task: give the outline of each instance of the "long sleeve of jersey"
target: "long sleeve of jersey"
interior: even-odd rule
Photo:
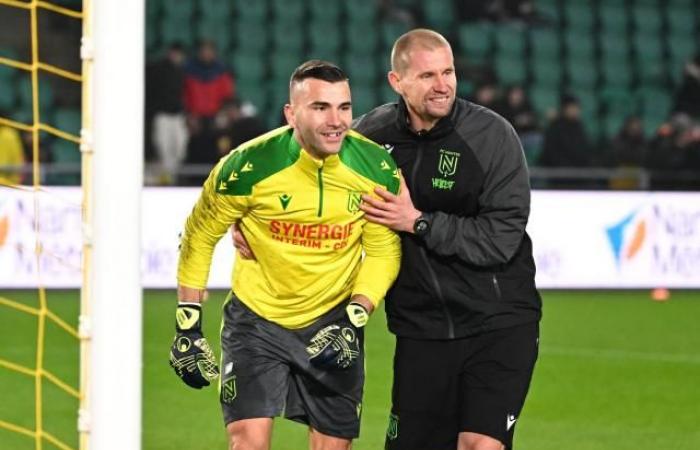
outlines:
[[[217,193],[217,179],[222,167],[223,159],[213,170],[205,183],[201,194],[186,222],[180,246],[180,254],[178,266],[178,281],[180,285],[198,289],[205,289],[207,282],[214,248],[217,243],[235,221],[241,217],[247,209],[247,196],[227,196]]]
[[[348,134],[339,153],[319,160],[304,150],[294,138],[292,128],[284,127],[265,134],[241,146],[223,159],[206,182],[201,196],[187,220],[181,246],[178,280],[182,286],[205,289],[214,247],[233,222],[238,222],[256,258],[252,260],[237,258],[231,274],[232,290],[241,301],[259,316],[288,328],[304,328],[354,293],[364,294],[375,304],[380,302],[397,276],[400,254],[399,238],[388,228],[368,223],[359,207],[362,195],[380,186],[396,194],[399,184],[397,168],[386,151],[373,142],[353,132]]]
[[[382,301],[386,293],[396,279],[399,271],[401,255],[400,239],[398,235],[385,226],[368,222],[364,226],[362,234],[362,242],[365,254],[353,291],[353,295],[358,294],[365,295],[376,306]]]

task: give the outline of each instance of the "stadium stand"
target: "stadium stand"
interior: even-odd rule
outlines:
[[[571,93],[579,97],[587,132],[598,147],[605,148],[618,132],[622,123],[633,114],[642,120],[645,137],[652,139],[661,125],[667,122],[674,107],[674,95],[680,90],[686,64],[700,49],[700,0],[593,0],[585,2],[570,0],[534,0],[534,15],[496,20],[490,14],[466,16],[464,9],[474,7],[455,0],[351,0],[340,2],[321,0],[260,0],[253,2],[222,0],[147,0],[147,58],[156,59],[172,42],[180,42],[192,51],[200,38],[215,41],[221,58],[235,75],[238,98],[251,104],[269,128],[279,125],[288,76],[295,66],[306,58],[325,58],[342,64],[352,78],[356,116],[397,96],[386,85],[389,50],[395,38],[413,26],[433,27],[451,39],[460,76],[460,95],[468,96],[483,82],[496,83],[502,95],[511,84],[524,87],[538,115],[540,128],[545,129],[563,94]],[[26,116],[27,83],[12,68],[0,66],[0,108],[13,117]],[[42,83],[42,110],[50,118],[57,107],[50,84]],[[0,47],[0,54],[11,54],[13,49]]]

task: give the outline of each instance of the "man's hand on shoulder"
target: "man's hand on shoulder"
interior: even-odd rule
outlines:
[[[359,208],[365,212],[365,216],[368,221],[386,226],[396,231],[413,232],[413,226],[417,218],[421,216],[421,212],[415,208],[411,199],[409,190],[405,182],[403,175],[400,175],[400,190],[398,196],[380,188],[375,188],[375,192],[381,199],[377,199],[366,194],[361,197],[363,201]]]

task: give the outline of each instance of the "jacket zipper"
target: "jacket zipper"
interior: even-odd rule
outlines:
[[[317,216],[320,217],[322,216],[323,208],[323,178],[322,173],[323,167],[319,167],[317,172],[318,176],[319,198],[319,200]]]
[[[497,300],[501,301],[502,297],[501,291],[496,274],[492,274],[492,279],[496,295]]]
[[[455,336],[453,320],[447,307],[437,275],[430,263],[425,247],[419,246],[419,250],[433,286],[434,291],[439,301],[447,323],[448,329],[448,338],[453,340]],[[411,175],[411,186],[416,186],[417,174],[422,158],[424,147],[425,146],[421,143],[418,150]]]

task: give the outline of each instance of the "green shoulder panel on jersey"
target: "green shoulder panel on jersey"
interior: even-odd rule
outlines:
[[[339,155],[341,161],[352,170],[369,179],[381,185],[386,186],[389,191],[395,194],[398,193],[400,182],[398,170],[394,161],[387,151],[378,144],[355,131],[349,131],[342,149]]]
[[[254,185],[294,163],[299,157],[300,150],[298,145],[293,145],[292,132],[291,127],[286,126],[271,131],[242,144],[226,156],[220,171],[217,176],[217,193],[228,195],[249,195]]]

